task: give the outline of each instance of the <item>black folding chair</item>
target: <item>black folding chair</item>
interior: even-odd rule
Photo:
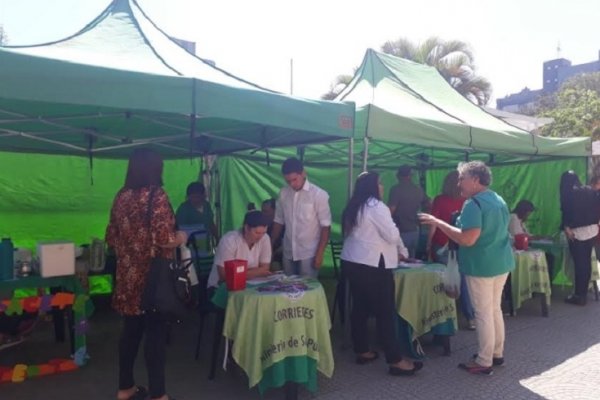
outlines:
[[[350,300],[348,283],[347,278],[341,266],[340,256],[343,245],[342,241],[330,241],[330,245],[334,268],[334,274],[337,280],[336,289],[331,314],[332,325],[335,319],[336,310],[339,309],[340,317],[340,321],[343,326],[345,324],[346,310]]]

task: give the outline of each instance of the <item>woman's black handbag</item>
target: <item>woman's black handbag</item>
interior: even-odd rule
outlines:
[[[142,295],[142,310],[145,312],[155,312],[172,319],[180,319],[185,315],[187,305],[193,303],[190,281],[188,277],[188,272],[189,264],[183,263],[178,263],[176,259],[167,259],[159,257],[153,257],[151,262],[144,291]],[[147,229],[151,229],[152,206],[154,195],[154,190],[150,193],[147,216]]]

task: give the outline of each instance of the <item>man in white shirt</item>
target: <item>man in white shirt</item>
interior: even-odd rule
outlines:
[[[328,200],[329,196],[325,191],[308,181],[302,162],[295,158],[289,158],[282,164],[282,173],[288,185],[280,190],[275,216],[271,241],[275,242],[281,234],[284,225],[285,231],[283,243],[283,270],[288,275],[296,275],[307,276],[316,278],[323,261],[323,255],[329,239],[331,220],[331,213]]]

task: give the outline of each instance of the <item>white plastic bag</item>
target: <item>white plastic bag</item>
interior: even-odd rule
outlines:
[[[188,278],[190,281],[190,286],[194,286],[199,284],[199,282],[196,271],[195,267],[194,267],[190,249],[186,246],[182,244],[180,247],[181,260],[181,264],[187,268]]]
[[[454,299],[458,299],[460,295],[460,290],[461,282],[459,269],[457,259],[457,255],[455,250],[450,250],[448,254],[448,260],[446,269],[442,278],[445,292],[447,296]]]

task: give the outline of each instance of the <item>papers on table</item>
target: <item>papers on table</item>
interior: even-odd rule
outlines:
[[[252,285],[258,285],[263,284],[269,282],[280,280],[284,277],[283,273],[279,272],[273,274],[268,276],[255,278],[247,280],[247,284]]]
[[[409,268],[411,269],[424,267],[422,266],[426,265],[422,262],[401,262],[398,264],[398,268]]]
[[[550,245],[554,244],[554,241],[550,239],[538,239],[534,240],[529,240],[529,243],[535,245],[535,244],[546,245]]]

